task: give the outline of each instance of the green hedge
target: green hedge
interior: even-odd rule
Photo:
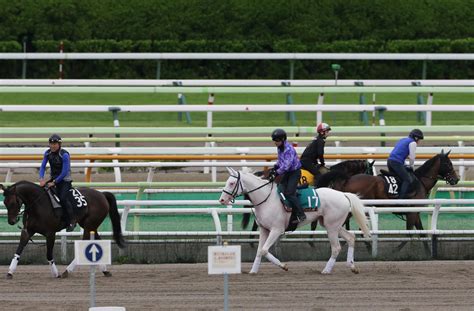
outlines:
[[[373,40],[358,41],[354,40],[307,44],[295,39],[283,40],[273,42],[254,40],[237,41],[227,40],[190,40],[186,41],[172,40],[155,41],[151,40],[132,41],[100,40],[64,41],[65,52],[268,52],[363,53],[465,53],[474,51],[474,37],[469,39],[449,40],[436,39],[428,40],[400,40],[384,42]],[[172,60],[161,62],[161,78],[166,79],[285,79],[289,78],[289,61],[275,61],[197,60]],[[157,63],[149,60],[125,60],[75,61],[69,60],[64,63],[65,77],[70,79],[115,78],[120,79],[129,78],[156,79]],[[338,61],[342,66],[340,79],[406,79],[421,78],[422,62],[418,61],[351,61]],[[465,61],[431,61],[428,65],[428,79],[471,79],[474,75],[474,68]],[[296,61],[295,66],[295,79],[333,79],[333,73],[330,69],[331,61]],[[56,78],[58,74],[58,61],[45,61],[28,61],[27,78]],[[21,76],[21,61],[3,61],[4,66],[0,66],[0,78],[16,78]],[[40,40],[32,42],[32,49],[36,52],[58,52],[60,42],[51,40]],[[21,50],[21,46],[15,42],[0,42],[0,51],[17,52]]]

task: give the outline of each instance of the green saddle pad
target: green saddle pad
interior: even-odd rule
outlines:
[[[303,209],[308,210],[308,209],[315,210],[319,208],[320,206],[320,200],[315,188],[311,187],[307,187],[305,188],[297,189],[297,197],[299,200],[300,205]],[[289,202],[281,191],[279,185],[277,189],[277,190],[281,200],[286,206],[291,208],[292,206],[290,202]]]

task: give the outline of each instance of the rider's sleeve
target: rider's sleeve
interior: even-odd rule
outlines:
[[[62,181],[63,179],[68,173],[70,166],[70,157],[68,153],[64,153],[62,157],[63,162],[62,166],[62,170],[59,176],[55,178],[56,183],[58,183]]]
[[[414,164],[416,156],[416,149],[417,145],[416,142],[411,142],[409,145],[409,156],[408,154],[409,163],[410,167],[414,168]]]
[[[317,153],[320,164],[324,166],[325,165],[324,154],[324,141],[320,140],[319,139],[317,146]]]
[[[45,151],[43,159],[41,165],[39,173],[39,178],[42,179],[44,178],[45,173],[46,169],[46,165],[48,161],[47,154],[48,151]]]

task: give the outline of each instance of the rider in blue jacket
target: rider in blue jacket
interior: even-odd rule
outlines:
[[[49,139],[49,149],[45,151],[39,174],[40,182],[40,186],[44,187],[47,181],[44,177],[46,169],[46,165],[49,161],[51,180],[48,184],[48,187],[55,187],[63,208],[67,214],[70,223],[66,229],[66,231],[70,232],[74,230],[76,224],[75,217],[71,203],[69,202],[68,195],[69,191],[72,187],[70,157],[69,152],[61,147],[62,141],[61,137],[54,133]]]
[[[297,185],[301,175],[301,165],[295,149],[287,140],[287,133],[282,129],[275,129],[271,135],[272,139],[277,147],[278,155],[278,159],[271,173],[275,175],[281,175],[280,188],[283,194],[295,210],[296,219],[295,224],[305,220],[306,216],[299,203],[299,201],[296,195]]]
[[[410,185],[412,181],[412,177],[407,170],[413,172],[416,155],[416,148],[419,141],[425,139],[422,131],[418,129],[413,129],[410,133],[408,137],[403,138],[398,141],[389,156],[387,161],[387,165],[390,172],[395,175],[400,179],[401,183],[401,187],[399,195],[399,199],[405,199]],[[405,161],[408,157],[409,161],[409,166],[405,168]]]

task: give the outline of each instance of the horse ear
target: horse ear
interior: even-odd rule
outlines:
[[[373,160],[370,164],[370,166],[373,166],[375,162],[375,160]]]
[[[444,155],[444,149],[441,150],[441,155]]]
[[[235,171],[234,169],[230,167],[226,167],[227,170],[230,175],[231,175],[236,172]]]
[[[447,157],[448,157],[451,151],[450,149],[445,155]]]

